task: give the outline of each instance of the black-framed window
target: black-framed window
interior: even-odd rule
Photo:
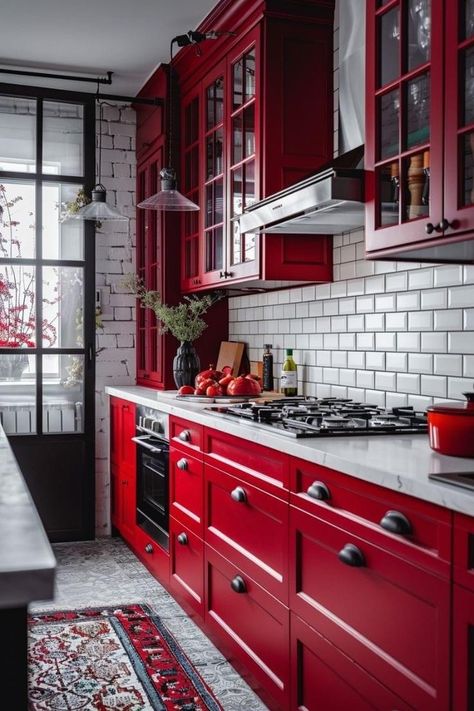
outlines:
[[[94,291],[95,274],[94,241],[94,223],[65,219],[82,189],[90,190],[94,182],[95,130],[95,105],[94,96],[0,84],[0,281],[0,419],[7,435],[85,434],[87,414],[93,412]]]

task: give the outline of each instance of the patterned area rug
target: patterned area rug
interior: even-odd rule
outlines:
[[[137,604],[119,607],[97,608],[73,611],[45,612],[29,616],[29,708],[33,711],[73,711],[77,710],[124,711],[222,711],[222,708],[174,638],[158,617],[146,604]]]

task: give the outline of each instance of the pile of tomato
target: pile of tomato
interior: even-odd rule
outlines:
[[[223,367],[221,371],[216,370],[212,364],[208,369],[200,372],[195,379],[195,387],[187,385],[182,386],[178,391],[178,395],[194,395],[211,397],[224,396],[258,396],[262,391],[258,376],[252,374],[235,376],[231,375],[232,370],[230,366]]]

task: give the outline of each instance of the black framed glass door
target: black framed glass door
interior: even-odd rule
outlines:
[[[94,429],[95,227],[93,223],[66,219],[83,190],[89,191],[95,179],[95,100],[91,95],[0,84],[0,420],[13,448],[49,534],[53,541],[92,537],[94,532]]]

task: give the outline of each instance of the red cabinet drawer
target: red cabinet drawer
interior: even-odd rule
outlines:
[[[179,418],[172,416],[169,423],[170,431],[170,441],[173,442],[173,441],[181,446],[194,450],[199,451],[202,449],[203,437],[203,428],[201,425]]]
[[[288,603],[288,504],[280,499],[206,464],[205,487],[206,513],[205,534],[206,541],[253,578],[284,603]]]
[[[203,532],[203,493],[204,489],[203,474],[203,463],[186,452],[171,446],[169,461],[169,477],[170,513],[184,522],[188,527],[202,538]]]
[[[474,518],[456,513],[454,517],[454,581],[474,591]]]
[[[356,711],[408,711],[412,708],[387,689],[335,646],[291,612],[290,622],[291,634],[292,708],[308,711],[341,711],[345,710]]]
[[[474,593],[454,584],[453,612],[453,711],[471,711],[474,707],[474,675],[473,671],[474,655]]]
[[[383,684],[400,695],[409,704],[420,711],[445,711],[449,706],[449,643],[450,583],[429,573],[375,545],[371,541],[290,506],[290,561],[290,608]],[[343,549],[351,564],[344,564],[339,557]],[[358,552],[347,548],[348,544],[356,547]]]
[[[230,661],[242,662],[257,680],[277,702],[278,707],[288,708],[289,696],[289,611],[251,578],[213,550],[210,546],[205,545],[206,622],[211,631],[216,633],[224,642],[226,649],[230,654]],[[235,591],[230,585],[240,586],[241,592]]]
[[[244,439],[208,428],[204,429],[204,458],[205,462],[253,484],[266,491],[285,500],[288,500],[289,477],[289,457],[285,454]]]
[[[202,617],[204,616],[203,594],[204,586],[204,555],[202,539],[197,536],[180,522],[170,516],[170,585],[184,602],[193,609]]]
[[[435,505],[340,473],[322,466],[293,458],[291,466],[291,487],[290,502],[312,514],[333,515],[333,523],[342,526],[356,524],[367,526],[379,535],[379,544],[404,557],[408,556],[419,565],[439,575],[449,577],[451,554],[451,527],[452,515],[450,511]],[[400,526],[400,533],[392,532]]]
[[[136,526],[134,538],[130,543],[138,557],[156,578],[166,586],[169,581],[169,556],[168,552],[162,548],[147,534],[138,526]]]

